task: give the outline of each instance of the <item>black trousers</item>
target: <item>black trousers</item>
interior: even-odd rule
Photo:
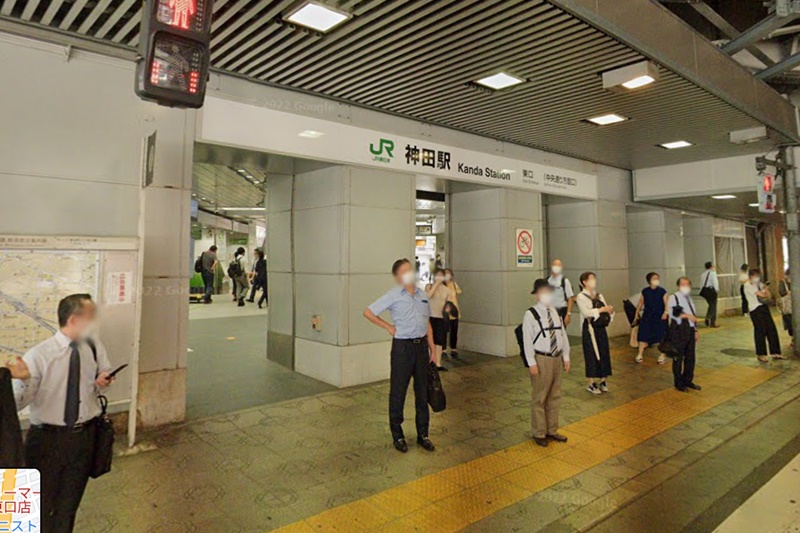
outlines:
[[[256,276],[254,277],[249,298],[250,301],[254,301],[255,295],[258,290],[264,290],[264,295],[262,295],[262,298],[265,298],[266,292],[266,285],[265,281]]]
[[[692,331],[681,355],[673,358],[672,368],[674,379],[674,385],[679,388],[686,387],[693,382],[696,357],[696,340],[694,335],[694,331]]]
[[[391,352],[391,366],[389,404],[389,419],[392,436],[395,440],[405,437],[401,426],[404,420],[404,408],[407,391],[412,375],[414,380],[414,389],[416,412],[416,428],[418,437],[427,437],[429,428],[429,412],[427,400],[429,368],[429,357],[427,339],[423,338],[414,340],[397,339],[393,340]]]
[[[705,320],[708,325],[713,326],[716,324],[717,314],[717,310],[718,294],[714,292],[714,295],[706,299],[708,306],[706,315]]]
[[[35,468],[39,470],[41,478],[41,533],[69,533],[73,531],[76,514],[89,478],[89,472],[94,452],[95,432],[95,425],[91,423],[77,432],[44,429],[36,426],[30,428],[26,441],[26,463],[28,468]]]
[[[778,332],[768,306],[766,305],[761,305],[750,311],[750,317],[754,327],[754,339],[757,356],[767,355],[767,344],[769,345],[769,355],[777,355],[781,354],[781,350]]]
[[[452,318],[448,320],[449,342],[449,346],[450,350],[454,352],[457,350],[458,332],[459,319],[455,318],[455,319]],[[444,347],[445,349],[449,348],[447,342]]]

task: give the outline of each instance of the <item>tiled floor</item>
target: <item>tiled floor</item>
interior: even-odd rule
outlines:
[[[742,488],[760,466],[800,433],[800,426],[781,421],[800,409],[800,371],[795,360],[759,365],[753,357],[743,357],[753,342],[747,320],[730,318],[720,330],[702,332],[697,382],[705,387],[700,393],[683,394],[672,391],[669,367],[656,365],[654,355],[640,365],[633,364],[631,349],[621,344],[614,351],[614,373],[611,393],[594,398],[584,391],[580,353],[564,385],[563,426],[571,442],[542,449],[529,443],[529,379],[516,357],[458,368],[443,375],[449,409],[432,417],[431,437],[439,448],[432,455],[414,447],[404,456],[391,449],[386,421],[387,383],[336,391],[198,421],[145,435],[156,450],[117,459],[114,472],[90,484],[79,518],[78,531],[209,532],[265,531],[286,527],[285,531],[587,531],[653,531],[653,512],[674,531],[707,522],[716,502],[723,509],[725,494]],[[413,420],[411,402],[407,402],[407,420]],[[413,438],[413,427],[407,423],[408,436]]]

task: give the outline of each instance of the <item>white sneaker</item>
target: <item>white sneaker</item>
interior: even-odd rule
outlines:
[[[667,359],[666,355],[662,353],[663,354],[660,354],[658,358],[657,363],[661,365],[665,364],[667,361]]]
[[[599,395],[602,394],[601,390],[598,388],[596,384],[592,384],[587,386],[586,390],[591,393],[595,395]]]
[[[641,355],[637,355],[635,358],[635,362],[638,363],[642,363],[643,361],[643,357]]]
[[[602,381],[599,387],[601,392],[606,393],[610,392],[609,391],[609,389],[606,383]]]

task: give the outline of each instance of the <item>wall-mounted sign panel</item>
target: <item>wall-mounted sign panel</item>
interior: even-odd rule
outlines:
[[[240,147],[311,159],[432,175],[441,178],[479,183],[494,186],[526,189],[545,193],[589,199],[597,199],[597,179],[595,175],[505,157],[372,130],[223,99],[208,97],[204,106],[198,131],[198,141]]]

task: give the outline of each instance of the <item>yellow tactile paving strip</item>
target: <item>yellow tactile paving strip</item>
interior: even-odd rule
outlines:
[[[763,369],[732,365],[713,371],[698,371],[698,380],[704,386],[701,392],[681,393],[671,388],[630,402],[564,427],[560,432],[569,437],[569,443],[538,447],[529,441],[378,493],[370,497],[334,508],[277,530],[281,533],[356,532],[404,533],[421,531],[443,533],[454,532],[523,500],[546,488],[568,479],[617,455],[664,431],[741,394],[772,378],[779,373]]]

